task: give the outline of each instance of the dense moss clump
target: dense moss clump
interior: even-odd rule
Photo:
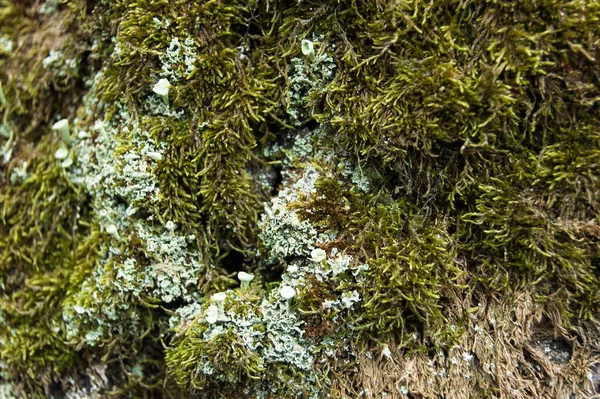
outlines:
[[[0,0],[0,398],[154,397],[305,398],[430,398],[595,397],[600,394],[600,196],[600,3],[590,0],[280,1],[49,0],[37,1]]]

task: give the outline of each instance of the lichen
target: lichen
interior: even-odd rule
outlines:
[[[598,225],[600,139],[598,132],[600,33],[600,7],[596,0],[475,1],[469,0],[352,2],[85,0],[22,2],[0,1],[0,397],[132,397],[335,398],[595,397],[598,393],[600,232]]]

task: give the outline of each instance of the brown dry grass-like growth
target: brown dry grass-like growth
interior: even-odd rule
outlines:
[[[451,308],[458,319],[466,310],[465,332],[456,346],[452,350],[408,355],[392,343],[388,343],[389,351],[386,355],[381,347],[371,347],[368,355],[364,354],[357,361],[356,366],[333,378],[332,391],[335,397],[357,397],[361,393],[367,398],[445,398],[449,399],[488,398],[522,399],[533,398],[573,398],[588,399],[597,398],[600,393],[599,367],[600,363],[600,324],[585,322],[570,329],[560,328],[561,322],[551,306],[536,305],[535,300],[527,291],[521,291],[511,297],[471,295],[455,296]],[[335,367],[331,373],[336,374]]]

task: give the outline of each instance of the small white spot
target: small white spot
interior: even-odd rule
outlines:
[[[296,294],[296,292],[294,288],[286,285],[287,286],[282,286],[280,289],[280,293],[283,298],[285,299],[289,299],[293,298]]]
[[[63,160],[67,158],[69,154],[69,152],[66,148],[62,147],[55,152],[54,156],[56,159]]]
[[[254,279],[254,275],[242,271],[237,274],[238,278],[241,282],[245,282],[249,283],[250,282]]]
[[[162,154],[158,152],[153,151],[149,151],[146,155],[150,158],[156,161],[161,161],[163,158]]]
[[[119,240],[120,238],[117,228],[114,224],[111,224],[106,227],[106,232],[111,235],[116,239]]]
[[[311,251],[311,257],[314,262],[319,263],[325,259],[326,257],[326,253],[323,249],[319,248],[316,248]]]
[[[53,124],[52,129],[60,133],[65,141],[69,142],[70,138],[69,122],[68,119],[62,119]]]
[[[305,39],[301,41],[301,48],[303,55],[308,56],[313,56],[314,54],[314,47],[312,41]]]
[[[392,354],[388,346],[386,345],[385,345],[382,351],[382,353],[386,358],[391,359],[392,355]]]
[[[223,302],[226,298],[226,293],[222,292],[220,292],[215,294],[210,298],[214,301],[217,302]]]
[[[467,352],[463,352],[463,358],[466,362],[470,362],[472,361],[474,356]]]
[[[155,84],[153,88],[153,92],[163,97],[168,95],[171,85],[169,81],[167,79],[163,78],[162,78]]]
[[[238,273],[238,279],[241,281],[251,281],[254,279],[254,275],[252,274],[241,271],[241,272]]]
[[[73,159],[71,157],[67,157],[69,158],[64,159],[61,165],[63,168],[67,168],[71,166],[73,163]]]
[[[216,323],[219,317],[219,310],[216,305],[211,305],[207,308],[205,317],[207,322],[210,324],[212,324]]]

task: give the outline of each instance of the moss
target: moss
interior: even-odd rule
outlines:
[[[258,128],[270,118],[280,89],[273,83],[276,76],[266,68],[255,69],[238,45],[244,38],[235,30],[248,23],[255,4],[244,2],[198,4],[191,6],[181,1],[167,5],[162,2],[138,2],[134,6],[118,3],[110,7],[110,12],[120,16],[114,20],[118,51],[106,72],[101,91],[106,99],[112,99],[126,87],[132,103],[143,104],[152,86],[165,66],[159,57],[173,40],[195,38],[189,41],[193,54],[189,60],[168,66],[169,73],[183,75],[183,67],[194,69],[185,80],[173,82],[172,106],[176,109],[194,114],[193,123],[186,127],[184,123],[174,121],[173,125],[163,117],[148,121],[149,129],[164,137],[168,136],[168,158],[161,164],[158,173],[163,194],[157,210],[159,217],[169,217],[184,226],[206,231],[204,240],[216,250],[224,243],[238,249],[254,241],[254,233],[248,229],[255,222],[261,206],[255,193],[256,187],[244,171],[254,158],[252,151],[256,144],[254,128]]]
[[[592,397],[595,387],[586,379],[596,361],[584,353],[596,353],[599,294],[598,145],[600,6],[594,0],[438,1],[191,1],[140,0],[43,2],[0,0],[0,343],[0,384],[11,383],[20,395],[182,396],[180,389],[207,396],[303,397],[376,395],[436,397],[507,395],[517,388],[533,396],[561,397],[570,393]],[[559,372],[536,348],[529,319],[574,343],[573,361]],[[227,291],[226,309],[234,318],[255,317],[258,339],[251,341],[240,324],[223,324],[223,334],[213,334],[206,317],[212,293]],[[231,276],[242,269],[256,274],[251,290],[243,292]],[[69,119],[72,137],[64,142],[50,130],[53,122]],[[278,295],[280,284],[295,288],[292,305]],[[53,155],[63,146],[75,162],[63,166]],[[156,82],[169,82],[166,98],[153,92]],[[321,263],[309,256],[314,247],[325,251]],[[103,379],[98,364],[113,367]],[[491,355],[487,345],[507,349]],[[502,372],[484,368],[493,361]],[[397,370],[415,370],[408,377]]]
[[[554,217],[551,204],[547,205],[535,199],[535,190],[526,187],[518,188],[516,178],[509,187],[505,181],[496,181],[494,185],[480,185],[481,194],[476,203],[476,211],[463,214],[462,219],[466,224],[463,231],[465,244],[464,248],[473,251],[473,258],[480,258],[479,274],[486,285],[497,289],[534,283],[539,286],[540,295],[550,295],[559,287],[573,293],[575,299],[569,310],[577,313],[578,317],[591,316],[590,309],[596,306],[592,304],[597,302],[597,280],[590,262],[598,251],[595,240],[581,240],[584,234],[560,217]]]
[[[87,42],[90,36],[84,24],[74,18],[74,14],[65,10],[49,16],[41,15],[24,3],[5,1],[0,7],[0,21],[2,25],[2,37],[12,42],[11,51],[2,52],[0,56],[0,80],[3,84],[3,90],[8,101],[3,111],[3,123],[9,122],[10,127],[16,134],[14,146],[24,145],[28,142],[38,140],[46,130],[46,126],[59,114],[65,115],[70,107],[77,103],[79,96],[70,94],[82,93],[82,75],[86,73],[84,65],[89,46]]]
[[[446,232],[445,220],[436,221],[421,215],[417,207],[408,201],[392,201],[390,193],[383,190],[376,194],[361,193],[355,186],[348,190],[348,182],[329,176],[316,181],[317,192],[314,199],[301,205],[300,214],[309,220],[342,232],[336,240],[358,259],[369,266],[365,273],[366,279],[355,286],[349,284],[346,288],[357,288],[363,303],[354,321],[358,331],[362,331],[368,338],[382,337],[388,334],[399,334],[404,339],[415,331],[423,331],[429,340],[446,322],[442,312],[444,286],[453,285],[460,274],[456,243]]]
[[[4,326],[0,339],[3,343],[2,358],[8,365],[12,376],[34,392],[42,393],[38,387],[42,385],[46,389],[74,364],[77,357],[76,352],[64,342],[66,328],[61,318],[61,301],[68,287],[69,274],[79,254],[75,249],[78,241],[87,233],[85,196],[78,192],[66,178],[64,170],[52,155],[57,145],[48,137],[27,155],[27,169],[28,176],[23,182],[15,184],[7,183],[0,191],[0,196],[3,206],[0,224],[1,235],[2,269],[0,285],[2,289],[2,300],[0,307]]]
[[[318,338],[331,334],[335,324],[331,321],[337,312],[333,309],[324,309],[323,303],[327,300],[334,300],[338,297],[334,294],[336,287],[331,283],[320,282],[315,276],[309,276],[306,286],[299,292],[298,297],[295,302],[295,306],[302,318],[306,323],[304,327],[305,332],[308,339]]]
[[[175,379],[180,386],[187,390],[198,391],[212,384],[223,382],[236,384],[248,379],[259,379],[263,371],[263,366],[260,358],[246,348],[239,336],[232,332],[226,332],[204,342],[202,327],[193,324],[188,329],[184,340],[167,354],[167,365],[173,369]]]

